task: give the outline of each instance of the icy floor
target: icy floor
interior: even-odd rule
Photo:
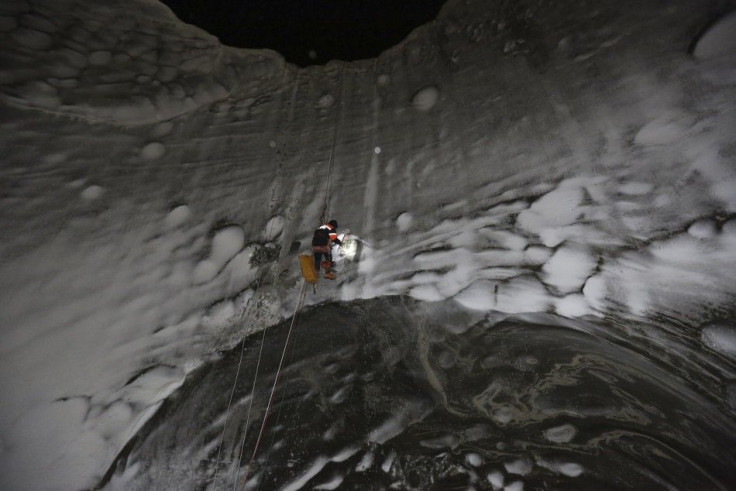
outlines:
[[[241,351],[238,347],[196,373],[144,429],[110,474],[107,489],[185,488],[190,489],[489,489],[727,489],[734,479],[736,427],[713,384],[696,380],[700,375],[682,368],[680,361],[699,356],[687,344],[670,344],[667,356],[640,337],[619,335],[606,324],[541,315],[497,316],[475,323],[472,312],[446,304],[426,304],[390,297],[386,299],[321,306],[303,314],[293,340],[263,440],[255,457],[253,451],[288,324],[271,329],[265,339],[258,380],[253,381],[262,339],[258,333],[246,341],[239,381],[235,381]],[[707,356],[711,370],[725,369],[715,356]],[[234,382],[237,389],[228,408]]]
[[[11,489],[81,489],[95,485],[121,450],[195,370],[247,336],[291,316],[301,287],[295,255],[304,252],[326,202],[327,183],[332,183],[328,211],[360,240],[359,260],[340,264],[340,278],[309,293],[307,304],[400,296],[478,314],[552,313],[577,322],[598,322],[657,353],[650,362],[677,365],[680,384],[705,383],[710,403],[735,410],[736,306],[736,110],[732,15],[711,27],[687,53],[696,31],[736,5],[731,0],[672,1],[664,12],[659,2],[639,2],[631,9],[606,1],[564,9],[554,2],[535,2],[523,24],[509,26],[490,2],[454,2],[440,19],[376,61],[296,71],[273,53],[229,49],[207,34],[177,22],[158,2],[134,0],[125,4],[63,0],[9,0],[0,3],[0,333],[0,487]],[[318,470],[339,460],[377,471],[393,464],[366,451],[330,454],[309,468]],[[487,466],[489,484],[519,489],[511,469],[528,468],[509,458]],[[591,466],[571,458],[561,474],[566,478]],[[554,460],[527,460],[534,469],[558,469]],[[464,470],[489,458],[469,451]],[[553,439],[567,438],[569,427],[549,426]],[[437,408],[428,388],[419,399]],[[339,485],[337,477],[318,483],[324,489]]]

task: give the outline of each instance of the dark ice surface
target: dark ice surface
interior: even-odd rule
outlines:
[[[736,423],[713,374],[733,370],[724,360],[690,350],[687,338],[667,339],[663,326],[566,319],[544,314],[521,316],[478,316],[447,303],[427,304],[400,297],[328,304],[305,310],[298,316],[263,436],[253,459],[253,452],[290,322],[286,322],[243,340],[244,344],[194,371],[123,451],[101,485],[111,489],[498,489],[728,489],[736,484]],[[658,345],[634,335],[642,331],[662,333]],[[228,410],[236,375],[235,392]]]

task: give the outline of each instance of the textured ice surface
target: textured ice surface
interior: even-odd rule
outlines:
[[[272,52],[230,49],[197,28],[180,24],[162,4],[140,0],[125,3],[11,0],[0,3],[0,183],[0,325],[1,487],[38,489],[50,483],[60,489],[92,488],[131,436],[153,416],[186,375],[243,337],[291,315],[301,288],[295,256],[304,251],[324,211],[361,239],[353,257],[339,257],[339,279],[308,294],[307,304],[400,294],[443,305],[460,305],[481,316],[545,311],[576,319],[608,319],[612,331],[647,338],[665,351],[681,337],[702,349],[681,363],[692,377],[729,386],[733,371],[712,364],[732,358],[731,335],[714,325],[733,325],[736,268],[736,181],[733,142],[735,131],[732,15],[702,34],[689,55],[685,47],[691,36],[734,5],[731,0],[669,1],[664,23],[661,2],[644,1],[629,9],[601,0],[562,9],[556,2],[458,2],[449,4],[439,18],[376,60],[296,70]],[[489,412],[491,420],[513,426],[525,411],[507,401]],[[390,438],[416,408],[410,405],[382,419],[382,438]],[[671,323],[637,331],[627,322],[671,319]],[[722,386],[712,398],[731,410],[733,398]],[[340,478],[334,475],[312,484],[330,487]],[[405,465],[398,456],[386,472]],[[386,463],[391,455],[376,454],[376,462]]]
[[[158,416],[142,429],[137,440],[117,463],[111,482],[125,483],[125,489],[168,488],[184,481],[197,487],[224,488],[244,479],[247,466],[249,487],[269,489],[410,489],[451,489],[455,486],[500,489],[541,489],[553,479],[558,488],[599,489],[603,487],[644,489],[661,485],[694,489],[719,487],[733,478],[734,422],[712,397],[721,390],[716,384],[689,379],[694,372],[681,371],[681,362],[698,356],[691,346],[674,341],[666,348],[670,361],[649,361],[647,352],[661,350],[644,338],[622,336],[600,322],[571,321],[561,317],[540,314],[475,323],[462,310],[395,297],[320,306],[302,313],[298,338],[285,365],[261,447],[252,455],[289,319],[262,335],[247,338],[242,362],[239,347],[223,354],[222,358],[195,371],[182,391],[164,403]],[[252,383],[253,367],[260,363],[260,377]],[[233,379],[239,365],[243,379]],[[233,386],[234,404],[227,404]],[[339,405],[332,399],[341,393]]]

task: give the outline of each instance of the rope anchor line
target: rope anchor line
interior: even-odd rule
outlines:
[[[275,375],[273,384],[265,411],[264,416],[254,448],[252,455],[246,467],[242,482],[242,486],[244,489],[251,468],[255,458],[263,435],[265,430],[276,389],[282,370],[285,357],[293,329],[295,325],[297,316],[303,306],[306,296],[306,289],[307,283],[303,280],[299,299],[295,309],[283,348],[279,364]],[[239,460],[236,470],[236,474],[234,482],[234,489],[237,489],[238,480],[238,476],[241,460]]]
[[[287,335],[281,357],[262,422],[253,452],[247,465],[242,480],[242,488],[244,489],[261,441],[268,419],[276,389],[282,370],[285,356],[297,317],[306,299],[307,282],[303,281],[299,297]],[[237,490],[239,486],[239,474],[250,418],[251,410],[255,396],[255,389],[267,327],[264,331],[259,352],[256,370],[254,377],[249,407],[242,439],[238,454],[238,463],[235,469],[235,475],[233,481],[233,489]],[[324,204],[320,220],[320,224],[325,222],[330,203],[330,195],[332,184],[332,175],[339,119],[339,112],[335,117],[332,135],[327,181],[325,191]],[[245,340],[242,341],[240,358],[233,387],[228,404],[225,423],[218,448],[217,459],[213,483],[216,487],[217,477],[223,444],[231,407],[242,363]],[[341,101],[342,95],[344,78],[340,75],[340,83]],[[316,294],[316,286],[313,285],[314,290]],[[258,285],[260,288],[260,278]]]

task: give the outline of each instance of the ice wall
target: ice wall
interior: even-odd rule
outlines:
[[[274,53],[229,49],[204,32],[178,22],[166,8],[151,0],[129,2],[10,0],[0,4],[1,187],[0,346],[0,477],[4,488],[81,488],[94,484],[122,446],[199,362],[244,335],[290,314],[299,285],[294,254],[303,249],[324,208],[368,243],[358,272],[322,289],[310,302],[403,293],[428,301],[452,298],[469,310],[550,311],[566,316],[659,316],[673,318],[676,332],[731,357],[736,264],[735,72],[732,52],[712,48],[733,41],[727,28],[688,52],[701,30],[736,4],[728,0],[641,2],[448,2],[439,17],[375,60],[295,70]]]

